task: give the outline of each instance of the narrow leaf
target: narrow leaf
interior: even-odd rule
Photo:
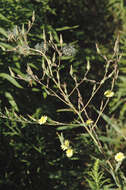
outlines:
[[[7,80],[11,83],[18,88],[23,88],[15,79],[8,74],[4,73],[0,73],[0,77]]]
[[[71,26],[73,27],[66,26],[59,28],[56,29],[56,31],[58,31],[69,30],[74,29],[80,27],[77,25],[75,26]]]
[[[0,13],[0,20],[3,20],[9,22],[11,21],[7,19],[4,15]]]
[[[4,36],[8,38],[7,32],[2,28],[0,26],[0,33],[4,35]]]
[[[58,131],[63,130],[69,130],[74,128],[78,128],[79,127],[84,126],[84,124],[71,124],[73,125],[68,125],[62,126],[57,128]]]

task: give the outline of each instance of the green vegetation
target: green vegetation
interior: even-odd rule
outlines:
[[[1,0],[0,9],[0,88],[0,189],[27,190],[50,189],[61,190],[81,190],[85,189],[98,190],[126,190],[125,161],[126,138],[125,119],[126,110],[125,99],[126,90],[125,89],[126,78],[125,73],[125,52],[126,8],[123,0],[87,0],[83,2],[82,0],[43,0]]]

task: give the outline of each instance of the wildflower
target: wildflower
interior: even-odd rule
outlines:
[[[64,140],[63,133],[59,134],[58,132],[57,134],[60,141],[61,145],[64,144]]]
[[[62,133],[61,134],[61,135],[57,133],[61,144],[61,149],[64,151],[66,151],[66,156],[70,158],[71,157],[73,156],[73,150],[70,145],[70,141],[69,140],[65,140]]]
[[[69,140],[65,140],[63,144],[61,144],[61,149],[64,151],[68,149],[69,148],[69,144],[70,144]]]
[[[45,123],[46,123],[47,120],[47,116],[42,116],[38,121],[39,124],[41,125]]]
[[[23,31],[19,28],[21,27],[15,26],[12,31],[10,30],[7,31],[8,39],[8,41],[13,41],[14,39],[14,41],[18,39],[19,34],[23,33],[21,32]]]
[[[114,96],[114,92],[110,91],[112,90],[107,90],[107,92],[106,90],[104,94],[105,96],[105,97],[109,98]]]
[[[71,56],[75,55],[76,51],[76,50],[73,45],[69,45],[71,44],[64,46],[62,49],[62,53],[66,56]]]
[[[74,149],[70,148],[66,150],[66,156],[69,158],[73,156],[73,150]]]
[[[122,162],[125,157],[123,153],[121,152],[117,153],[115,156],[115,160],[118,162]]]
[[[93,122],[94,121],[90,119],[89,118],[86,122],[87,125],[91,125]]]
[[[24,55],[28,55],[29,53],[29,46],[25,44],[21,45],[19,45],[17,50],[18,50],[19,53]]]
[[[47,43],[45,42],[40,42],[42,43],[37,43],[34,48],[37,50],[42,51],[44,53],[46,53],[48,51],[49,47]]]

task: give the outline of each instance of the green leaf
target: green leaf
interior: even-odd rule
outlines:
[[[17,81],[8,74],[4,73],[0,73],[0,77],[2,77],[2,78],[7,80],[11,83],[18,88],[23,88]]]
[[[39,92],[41,90],[37,88],[32,88],[32,91],[35,92]]]
[[[61,60],[68,60],[73,58],[73,56],[63,56],[62,55]]]
[[[114,123],[113,120],[106,115],[102,113],[101,115],[102,117],[112,128],[126,140],[126,136],[123,134],[118,126],[118,124]],[[97,113],[101,113],[99,111],[95,109],[97,112]]]
[[[70,26],[65,26],[60,28],[56,28],[56,31],[61,31],[74,29],[79,27],[79,25],[75,25],[77,26],[68,27]]]
[[[69,125],[62,126],[57,128],[58,131],[63,130],[70,130],[74,128],[81,127],[82,126],[83,128],[84,124],[71,124]]]
[[[0,33],[4,35],[6,37],[8,37],[7,33],[4,29],[0,27]]]
[[[6,49],[10,49],[14,48],[10,45],[9,44],[0,42],[0,46],[4,52],[5,50]]]
[[[70,108],[65,108],[67,109],[63,108],[65,109],[58,109],[57,112],[75,112]]]
[[[18,107],[12,95],[10,94],[12,93],[6,92],[5,91],[5,96],[8,100],[12,107],[17,111],[19,111]]]
[[[9,22],[11,21],[7,19],[4,15],[0,13],[0,20],[3,20]]]

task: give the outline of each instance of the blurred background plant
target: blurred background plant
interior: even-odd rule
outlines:
[[[104,170],[104,163],[108,158],[115,167],[114,156],[117,152],[125,152],[125,49],[125,2],[122,0],[89,0],[84,2],[80,0],[69,0],[65,1],[51,0],[27,0],[23,1],[17,0],[1,0],[0,9],[0,55],[0,105],[1,113],[9,114],[9,116],[12,120],[5,118],[1,114],[0,123],[0,169],[0,188],[14,189],[36,189],[40,188],[72,190],[79,189],[87,189],[90,187],[84,178],[88,171],[92,171],[94,161],[98,158],[104,162],[100,162],[105,179],[109,178],[110,182],[107,181],[101,188],[112,188],[116,190],[117,186],[107,170]],[[71,110],[67,110],[63,103],[55,98],[48,96],[48,92],[45,86],[43,86],[31,77],[27,70],[29,65],[35,76],[41,77],[43,66],[45,62],[39,51],[46,55],[49,60],[53,53],[53,62],[58,53],[54,54],[55,46],[51,46],[49,41],[53,35],[53,41],[57,47],[64,56],[60,56],[62,62],[60,74],[61,81],[67,81],[68,91],[75,86],[69,74],[75,74],[79,82],[89,68],[88,76],[91,80],[99,81],[104,77],[105,63],[105,59],[101,54],[111,59],[113,49],[118,33],[120,33],[120,50],[122,57],[118,64],[119,70],[119,77],[114,88],[114,97],[112,97],[110,103],[106,108],[102,117],[97,124],[97,135],[108,157],[107,159],[102,156],[93,141],[81,126],[67,126],[49,125],[45,124],[41,126],[36,122],[32,123],[25,121],[21,123],[15,120],[21,115],[21,120],[28,114],[37,120],[43,115],[47,116],[53,120],[73,124],[77,122],[75,116]],[[98,116],[98,111],[105,91],[111,89],[110,84],[110,80],[107,80],[86,109],[90,117],[94,122]],[[67,158],[66,154],[62,151],[56,131],[57,129],[64,133],[64,138],[70,140],[74,153],[71,158]],[[93,84],[88,81],[84,84],[80,85],[79,89],[85,105],[92,91]],[[120,173],[126,170],[124,162],[120,167],[119,174],[124,181],[125,176]],[[58,91],[57,87],[45,77],[45,82]],[[77,105],[76,94],[73,93],[72,102]],[[31,47],[36,50],[37,56],[29,51]],[[109,72],[112,72],[114,64],[112,61]],[[35,13],[35,22],[33,16],[33,10]],[[63,37],[63,44],[61,43],[62,39],[60,33]],[[28,30],[27,39],[25,35]],[[97,50],[101,50],[99,55]],[[45,31],[46,35],[44,35],[43,30]],[[125,187],[125,183],[121,186]],[[113,128],[113,121],[115,124]],[[28,25],[26,24],[31,20]],[[98,48],[95,47],[96,43]]]

